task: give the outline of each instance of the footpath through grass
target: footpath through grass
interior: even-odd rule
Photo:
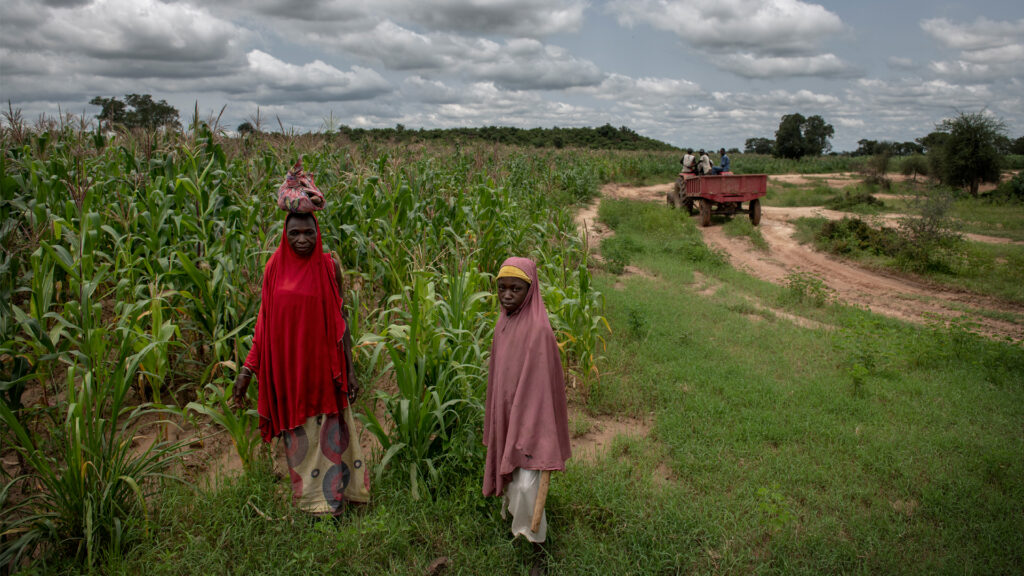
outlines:
[[[1024,349],[979,338],[959,329],[937,330],[911,326],[840,305],[810,305],[802,293],[757,281],[724,265],[721,256],[707,250],[691,220],[660,205],[604,200],[600,216],[630,248],[623,257],[653,277],[596,275],[613,329],[601,368],[603,376],[581,395],[589,414],[638,417],[653,422],[649,438],[616,438],[608,452],[591,464],[574,457],[566,473],[554,475],[549,500],[549,574],[1013,574],[1024,567]],[[284,573],[423,574],[434,558],[449,557],[448,574],[526,574],[532,561],[525,541],[511,541],[495,500],[481,498],[479,470],[434,497],[414,502],[397,482],[373,485],[374,503],[336,520],[314,521],[290,507],[285,482],[260,472],[208,492],[169,487],[158,504],[159,526],[123,560],[108,559],[108,572],[158,574],[279,574]],[[800,315],[824,326],[816,330],[796,326],[782,314]]]

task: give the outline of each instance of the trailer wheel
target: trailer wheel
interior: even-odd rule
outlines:
[[[755,226],[758,226],[761,220],[761,207],[759,199],[752,199],[749,204],[749,215],[751,223]]]
[[[709,227],[711,220],[711,202],[705,199],[700,199],[700,223],[702,227]]]

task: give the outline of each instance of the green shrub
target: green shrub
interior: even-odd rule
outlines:
[[[996,190],[985,197],[994,203],[1017,203],[1024,202],[1024,172],[1018,172],[1012,179],[1000,183]]]
[[[789,303],[804,304],[822,308],[832,298],[832,292],[821,278],[809,272],[799,270],[786,275],[785,290],[782,301]]]
[[[898,251],[900,242],[895,231],[890,229],[878,229],[871,226],[859,218],[844,218],[840,220],[825,221],[815,235],[815,244],[826,251],[838,254],[846,254],[856,251],[861,251],[881,255],[894,256]]]
[[[128,392],[138,377],[141,361],[150,348],[134,354],[129,340],[124,340],[119,350],[110,351],[110,362],[96,362],[93,371],[70,367],[67,372],[68,400],[54,427],[44,435],[23,424],[3,401],[0,406],[4,445],[14,450],[25,464],[26,473],[16,477],[0,488],[0,505],[3,509],[2,530],[5,538],[0,541],[0,566],[18,568],[27,558],[45,563],[50,556],[73,557],[92,567],[104,555],[118,555],[142,532],[148,528],[147,497],[155,494],[171,463],[180,456],[183,443],[165,442],[157,436],[146,450],[136,450],[133,445],[141,419],[160,412],[149,405],[133,407],[125,403]],[[15,487],[30,496],[9,506],[6,501]],[[104,358],[108,350],[100,345]]]
[[[927,157],[921,154],[915,154],[901,160],[901,173],[906,176],[911,176],[915,182],[918,176],[925,176],[929,175],[929,163]]]
[[[867,192],[860,191],[854,192],[845,191],[831,198],[824,203],[824,207],[834,210],[847,210],[859,207],[867,207],[875,209],[884,208],[884,203],[873,195]]]
[[[630,262],[633,255],[641,251],[641,247],[631,238],[627,236],[611,236],[603,239],[601,243],[601,252],[605,259],[608,271],[616,275],[622,274],[625,268]]]
[[[925,272],[929,271],[950,272],[954,270],[956,261],[962,258],[966,246],[963,237],[955,228],[955,221],[947,215],[954,202],[952,190],[937,188],[927,195],[915,201],[911,210],[919,215],[908,215],[900,220],[898,231],[901,241],[896,256],[898,264],[903,268],[915,272]]]

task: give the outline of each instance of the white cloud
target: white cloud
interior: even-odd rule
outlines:
[[[244,62],[243,44],[250,35],[246,30],[190,5],[165,4],[154,0],[97,0],[91,4],[66,3],[69,7],[52,8],[19,0],[14,0],[0,23],[0,45],[14,55],[12,68],[15,74],[30,74],[23,62],[43,57],[54,62],[45,68],[56,74],[56,69],[64,69],[70,74],[94,74],[113,78],[194,77],[218,76],[231,72]]]
[[[943,18],[921,21],[921,28],[943,46],[960,50],[959,58],[951,60],[932,61],[928,68],[938,76],[956,82],[990,82],[1024,76],[1024,19],[1013,21],[995,21],[979,18],[972,24],[957,24]]]
[[[560,47],[543,44],[534,39],[514,39],[499,47],[495,45],[483,54],[466,54],[467,59],[455,68],[465,70],[470,77],[492,81],[503,87],[515,90],[532,90],[541,89],[550,90],[597,85],[603,78],[603,74],[594,63],[575,57]]]
[[[1017,61],[1010,63],[981,64],[959,60],[954,61],[933,62],[929,64],[929,69],[938,75],[954,82],[971,83],[975,82],[990,83],[1006,80],[1012,82],[1024,76],[1024,61]]]
[[[740,93],[722,92],[712,92],[712,99],[723,108],[736,108],[771,112],[772,115],[795,109],[811,109],[819,111],[835,107],[840,104],[840,99],[834,95],[817,93],[807,90],[800,90],[793,92],[782,90],[772,90],[765,92],[744,92]]]
[[[448,35],[424,35],[400,26],[389,20],[383,20],[371,28],[340,34],[313,34],[313,40],[317,43],[336,46],[369,60],[379,62],[392,70],[417,70],[442,68],[453,64],[452,54],[460,52],[458,39]]]
[[[578,0],[492,0],[485,2],[477,0],[439,0],[428,2],[417,0],[391,1],[391,9],[384,13],[405,14],[412,22],[429,29],[485,34],[498,34],[522,37],[541,37],[559,33],[569,33],[578,32],[582,25],[586,2]]]
[[[593,117],[593,110],[559,101],[543,98],[537,92],[505,90],[490,82],[479,82],[456,86],[448,86],[438,82],[426,82],[421,79],[408,83],[403,94],[418,94],[421,89],[431,91],[445,101],[430,106],[408,111],[397,121],[405,124],[432,127],[447,127],[501,125],[522,127],[551,126],[572,126],[591,125]]]
[[[551,90],[594,85],[601,81],[604,75],[593,62],[575,57],[565,49],[528,38],[514,38],[501,43],[483,38],[472,38],[446,33],[420,34],[385,20],[372,29],[363,32],[320,38],[325,43],[331,43],[371,61],[379,62],[391,70],[433,71],[458,75],[470,81],[493,82],[497,85],[514,90]]]
[[[537,38],[562,33],[575,33],[581,29],[588,2],[581,0],[434,0],[427,2],[419,0],[311,0],[300,2],[282,2],[278,0],[221,0],[219,8],[227,13],[242,14],[256,13],[277,18],[295,35],[310,29],[321,32],[342,30],[346,32],[371,28],[383,19],[388,19],[429,32],[452,32],[483,35],[501,35]]]
[[[403,95],[407,96],[413,101],[429,104],[455,103],[461,100],[461,92],[455,89],[438,80],[431,80],[418,76],[412,76],[405,79],[402,86]]]
[[[971,9],[986,16],[971,22],[921,18],[899,4],[884,8],[881,0],[832,9],[819,0],[612,0],[606,4],[582,0],[306,0],[298,3],[279,0],[5,0],[0,25],[0,102],[9,99],[31,119],[41,112],[96,110],[86,104],[92,96],[149,93],[189,112],[196,100],[216,112],[227,102],[226,123],[237,124],[260,107],[265,119],[279,115],[286,129],[316,130],[331,111],[339,123],[368,126],[448,127],[499,124],[521,126],[626,125],[644,134],[684,145],[740,147],[747,137],[772,135],[783,113],[820,114],[837,128],[835,148],[851,149],[858,138],[909,140],[928,133],[939,119],[957,109],[987,109],[1006,119],[1014,136],[1024,129],[1024,20],[1015,12],[983,0]],[[854,9],[875,11],[902,34],[867,34],[848,28],[838,15]],[[928,57],[918,51],[922,40],[934,44]],[[880,63],[887,77],[854,78],[874,73]]]
[[[909,58],[893,56],[888,58],[887,62],[890,68],[902,70],[910,70],[916,68],[917,66],[913,60]]]
[[[938,18],[925,20],[920,23],[921,28],[944,46],[957,49],[970,51],[1003,46],[1021,41],[1024,37],[1024,19],[1013,21],[994,21],[980,16],[975,22],[968,24],[956,24],[945,18]]]
[[[98,0],[91,4],[70,9],[60,9],[51,11],[36,31],[22,38],[29,44],[41,48],[65,50],[97,58],[111,58],[132,61],[159,61],[192,62],[228,58],[240,39],[244,39],[246,31],[230,22],[213,17],[205,10],[182,4],[166,4],[153,0]]]
[[[695,96],[703,92],[698,84],[687,80],[667,78],[634,78],[619,74],[609,74],[600,85],[585,90],[598,99],[635,102],[650,104],[663,103]]]
[[[862,79],[856,82],[855,87],[847,90],[847,100],[865,107],[878,114],[901,113],[908,109],[936,108],[946,110],[980,108],[985,106],[994,98],[991,89],[985,85],[957,85],[940,79],[924,81],[918,78],[907,78],[892,82],[876,79]]]
[[[833,77],[853,76],[859,73],[832,53],[812,56],[770,56],[766,57],[749,53],[723,55],[714,60],[718,66],[745,78],[768,78],[804,76]]]
[[[689,44],[712,53],[722,51],[754,51],[773,55],[804,54],[813,52],[821,41],[845,30],[838,16],[819,5],[793,0],[718,0],[711,2],[700,0],[614,0],[608,4],[608,10],[615,14],[621,24],[631,27],[638,23],[645,23],[657,29],[673,32]]]
[[[249,88],[241,88],[241,93],[254,91],[258,101],[309,102],[339,101],[367,99],[392,91],[390,84],[376,71],[354,65],[350,71],[342,71],[319,60],[300,66],[284,62],[262,51],[254,50],[248,54],[248,68],[242,76],[250,79]],[[223,87],[231,91],[232,82]]]

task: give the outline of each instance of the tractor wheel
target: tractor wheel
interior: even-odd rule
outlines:
[[[711,220],[711,202],[705,199],[700,199],[700,223],[702,227],[709,227]]]
[[[696,214],[696,210],[694,206],[694,199],[690,197],[682,199],[682,207],[687,210],[688,215],[692,216]]]
[[[680,206],[682,195],[680,191],[680,184],[682,180],[681,178],[678,178],[675,183],[673,189],[667,193],[666,199],[668,204],[672,207],[675,208]]]
[[[749,215],[751,223],[755,226],[758,226],[761,220],[761,207],[759,199],[752,199],[749,204]]]

